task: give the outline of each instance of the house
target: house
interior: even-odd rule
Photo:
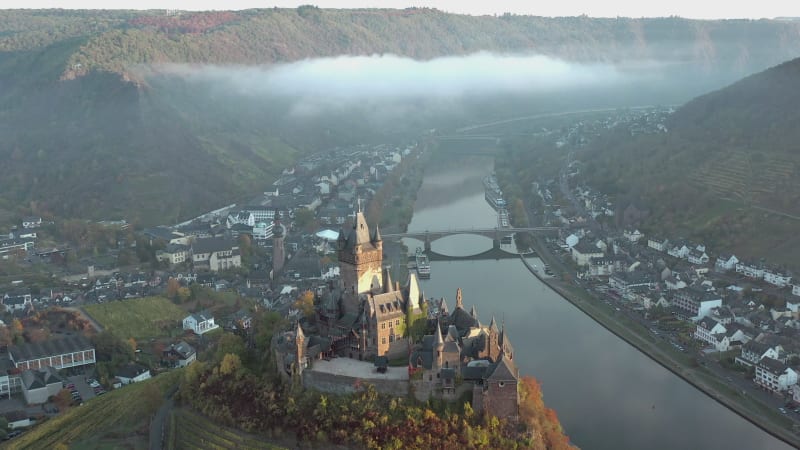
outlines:
[[[42,221],[41,217],[24,217],[22,221],[22,224],[23,228],[28,229],[37,228],[41,226],[42,225]]]
[[[700,265],[708,263],[709,259],[708,255],[704,251],[693,249],[688,252],[687,259],[691,264]]]
[[[190,315],[183,319],[183,329],[192,331],[196,334],[201,335],[209,331],[219,328],[219,326],[215,324],[214,318],[206,311],[201,311],[201,312]]]
[[[677,276],[673,275],[668,275],[664,280],[665,286],[667,290],[677,290],[682,289],[687,287],[687,284]]]
[[[122,385],[125,385],[146,380],[151,378],[150,370],[145,366],[135,362],[129,362],[129,363],[119,368],[116,373],[116,377]]]
[[[778,394],[787,392],[792,386],[797,384],[798,378],[797,372],[787,366],[784,362],[767,357],[761,360],[756,366],[754,382],[765,390]]]
[[[786,355],[781,345],[777,345],[771,346],[768,344],[752,340],[742,346],[741,354],[735,358],[735,363],[747,366],[754,366],[764,358],[769,358],[785,362],[786,360]]]
[[[169,349],[164,351],[164,356],[166,360],[170,362],[173,367],[184,367],[196,361],[196,352],[194,348],[183,340],[177,344],[172,344]]]
[[[4,238],[0,240],[0,255],[6,255],[19,254],[33,250],[35,243],[33,238]]]
[[[249,330],[252,326],[252,316],[249,312],[244,309],[241,309],[230,316],[228,322],[228,328],[235,331],[244,330]]]
[[[188,260],[189,256],[190,246],[179,244],[168,244],[164,250],[158,250],[156,253],[156,259],[160,262],[166,262],[171,265],[180,264]]]
[[[778,270],[772,269],[765,269],[763,273],[763,277],[764,281],[778,287],[785,287],[789,285],[792,277],[790,274]]]
[[[644,237],[644,233],[643,235],[638,229],[631,230],[627,229],[623,231],[623,237],[629,241],[633,243],[637,243],[640,239]]]
[[[792,287],[792,294],[796,296],[800,296],[800,284],[794,284]]]
[[[16,410],[14,411],[6,412],[1,415],[6,419],[9,429],[11,430],[28,427],[34,424],[36,422],[31,420],[30,415],[26,411],[20,410]]]
[[[718,272],[725,272],[737,269],[736,268],[736,264],[740,262],[735,255],[730,255],[722,254],[717,257],[715,264],[715,270]]]
[[[590,258],[590,262],[586,270],[586,275],[590,277],[598,277],[609,276],[619,270],[620,270],[620,261],[618,258],[610,257],[601,257],[599,258]]]
[[[722,297],[713,292],[706,291],[695,286],[691,286],[684,289],[674,291],[671,303],[676,307],[687,313],[689,317],[696,318],[701,318],[709,315],[711,310],[722,305]]]
[[[207,238],[205,239],[197,239],[192,244],[192,261],[195,268],[204,268],[215,272],[220,270],[241,267],[241,257],[239,247],[236,241],[219,238]]]
[[[34,370],[29,369],[22,372],[21,376],[22,380],[22,392],[27,404],[39,404],[46,403],[49,397],[57,394],[63,387],[63,380],[58,374],[56,369],[50,366]]]
[[[764,268],[760,264],[750,263],[739,261],[741,262],[736,263],[735,269],[736,273],[742,274],[747,277],[752,278],[758,279],[762,279],[764,275]]]
[[[226,221],[226,227],[230,229],[235,225],[240,224],[248,226],[252,228],[256,222],[255,215],[248,211],[241,211],[229,214]]]
[[[652,289],[656,286],[656,282],[651,274],[640,271],[635,271],[633,272],[619,272],[610,276],[608,284],[610,288],[615,290],[623,297],[636,288],[643,288],[647,290]]]
[[[664,252],[668,247],[669,242],[667,239],[652,237],[648,239],[648,247],[653,249],[657,251]]]
[[[681,242],[674,245],[669,248],[666,252],[671,256],[681,259],[685,259],[689,256],[690,248],[686,244]]]
[[[603,252],[595,246],[584,242],[579,242],[570,249],[572,258],[578,266],[586,266],[590,264],[591,258],[599,258],[603,257]]]
[[[709,317],[704,317],[697,323],[694,338],[712,345],[717,345],[717,339],[714,335],[721,334],[725,334],[727,330],[724,325]]]
[[[22,295],[16,296],[9,296],[7,293],[2,300],[2,304],[5,306],[6,312],[11,313],[18,311],[23,311],[29,307],[32,307],[32,300],[30,295],[26,296]]]

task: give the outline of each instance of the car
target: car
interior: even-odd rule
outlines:
[[[782,414],[786,414],[787,412],[785,408],[781,407],[778,408],[779,410]]]

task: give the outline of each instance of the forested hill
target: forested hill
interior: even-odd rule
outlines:
[[[633,139],[623,133],[611,133],[583,155],[588,164],[585,172],[590,182],[606,192],[615,192],[622,204],[636,200],[651,212],[644,224],[649,230],[674,236],[695,236],[718,249],[732,251],[744,257],[768,257],[769,262],[786,264],[799,269],[796,257],[800,242],[796,232],[800,227],[800,132],[800,59],[794,59],[693,100],[677,110],[667,124],[669,132],[655,136],[644,136]]]
[[[0,154],[6,174],[0,178],[0,225],[12,223],[27,214],[93,218],[122,218],[146,224],[175,222],[263,190],[284,167],[301,155],[340,145],[383,139],[413,140],[420,130],[441,127],[444,119],[452,124],[526,113],[529,106],[545,109],[554,103],[517,98],[510,101],[433,111],[424,104],[383,128],[368,120],[392,109],[384,107],[303,118],[289,117],[287,105],[201,80],[144,70],[161,64],[216,65],[260,65],[339,55],[395,54],[420,59],[485,52],[545,54],[569,61],[612,63],[624,70],[659,71],[659,77],[696,93],[800,55],[800,22],[759,20],[695,21],[677,18],[643,19],[540,18],[519,16],[477,17],[449,14],[429,9],[385,10],[326,10],[310,8],[204,12],[31,10],[0,10]]]
[[[745,75],[800,55],[800,21],[745,20],[699,21],[676,18],[631,19],[627,18],[605,19],[578,17],[550,18],[512,15],[479,17],[449,14],[430,9],[382,10],[326,10],[307,5],[296,9],[269,9],[237,11],[167,13],[163,11],[118,11],[14,10],[0,11],[0,50],[11,51],[40,48],[66,38],[81,37],[87,40],[64,61],[62,77],[70,78],[98,70],[126,73],[138,64],[166,63],[260,64],[348,54],[361,55],[389,53],[421,59],[483,51],[540,53],[570,60],[598,62],[649,61],[689,64],[709,70],[724,70]]]

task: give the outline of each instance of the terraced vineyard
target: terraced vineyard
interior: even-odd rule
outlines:
[[[201,450],[252,449],[279,450],[283,448],[260,440],[256,437],[249,436],[214,423],[202,416],[184,409],[172,411],[170,418],[169,431],[166,448],[170,450],[190,450],[194,449]]]
[[[771,154],[766,158],[761,159],[751,153],[747,153],[743,151],[730,151],[722,158],[715,159],[698,170],[693,180],[695,185],[709,190],[719,197],[742,201],[752,205],[781,210],[785,209],[785,205],[773,205],[774,198],[796,190],[798,181],[793,177],[800,162],[790,155],[779,155]],[[783,211],[790,214],[796,214],[800,211]]]

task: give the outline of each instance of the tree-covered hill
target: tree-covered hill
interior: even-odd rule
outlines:
[[[332,116],[299,119],[285,115],[285,105],[200,82],[145,69],[163,64],[216,65],[268,65],[325,56],[395,54],[421,60],[486,51],[502,53],[537,53],[570,61],[616,64],[624,70],[647,71],[654,67],[665,80],[683,80],[691,93],[800,55],[800,22],[760,20],[696,21],[677,18],[639,19],[542,18],[507,15],[477,17],[449,14],[429,9],[385,10],[326,10],[308,6],[295,9],[267,9],[226,12],[0,10],[0,156],[6,173],[0,179],[0,218],[17,218],[26,214],[95,218],[125,218],[143,223],[163,223],[178,220],[261,191],[287,163],[309,152],[392,134],[392,139],[408,139],[420,130],[441,127],[447,114],[409,114],[381,129],[364,119],[384,110],[340,111]],[[514,114],[507,105],[483,103],[474,114]],[[517,98],[514,105],[519,111],[537,102]],[[474,113],[456,107],[460,120]]]
[[[651,212],[644,224],[649,230],[675,235],[694,236],[705,240],[719,250],[728,250],[747,257],[767,257],[772,262],[797,266],[796,253],[800,248],[796,232],[800,227],[800,130],[800,59],[795,59],[688,102],[674,113],[667,124],[669,133],[632,138],[621,130],[606,136],[584,154],[588,164],[584,172],[591,183],[603,191],[615,193],[623,207],[626,202],[640,200]]]

